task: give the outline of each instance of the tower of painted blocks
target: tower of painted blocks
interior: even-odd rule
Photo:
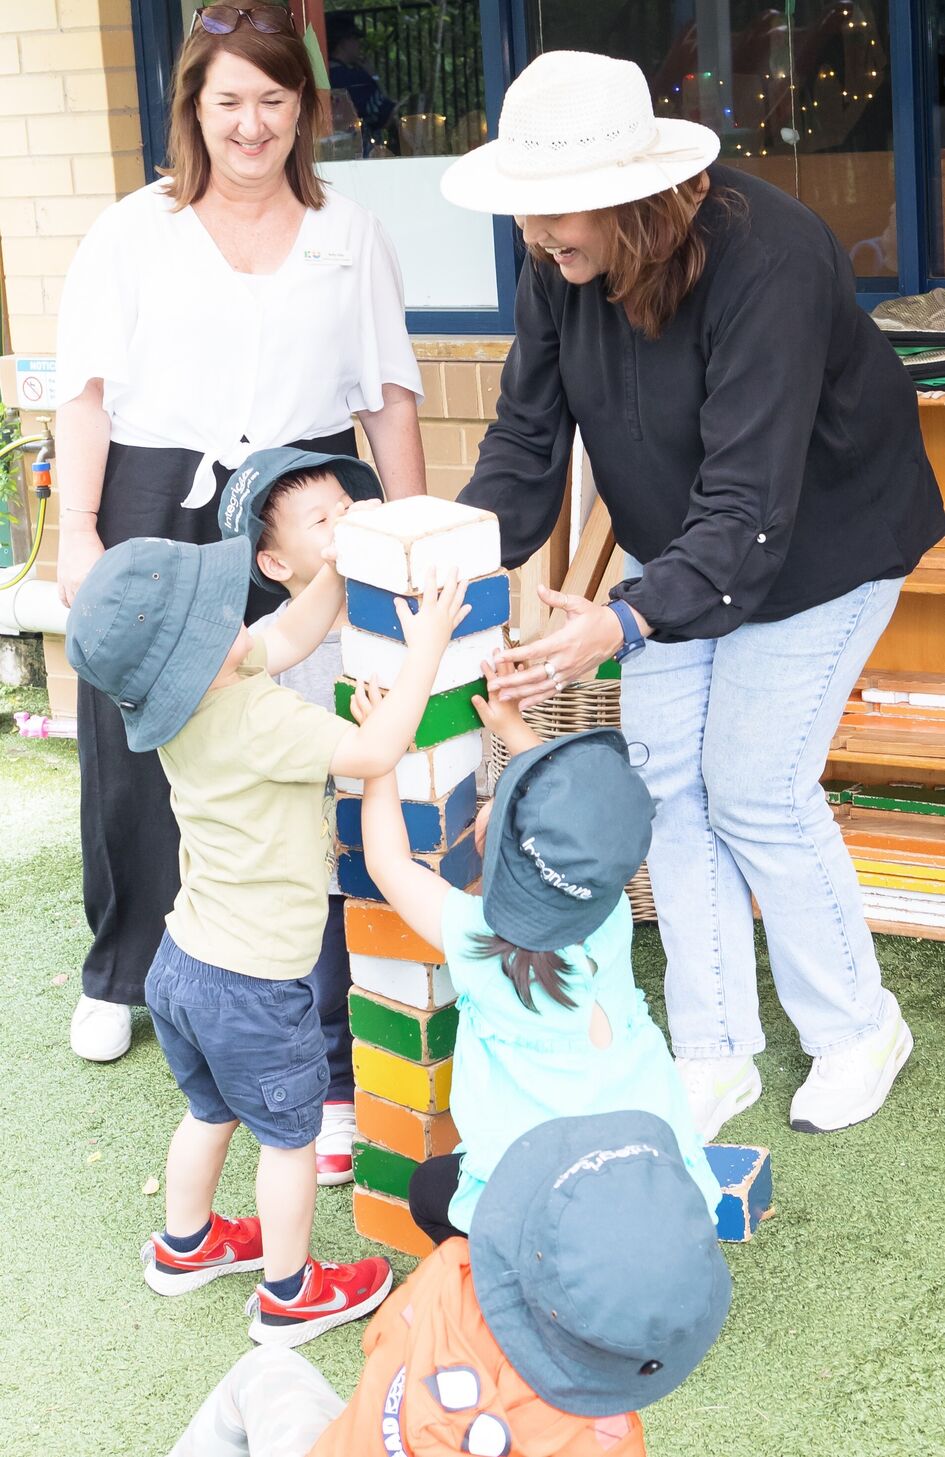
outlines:
[[[431,567],[440,586],[452,567],[470,584],[465,598],[472,608],[446,649],[413,744],[397,766],[397,780],[413,857],[461,889],[477,881],[482,868],[472,832],[476,808],[476,772],[482,760],[481,726],[470,699],[484,690],[480,664],[502,646],[502,626],[509,617],[509,579],[500,568],[499,524],[493,514],[432,498],[409,498],[348,517],[337,527],[338,571],[346,578],[348,626],[342,630],[343,677],[336,686],[336,711],[348,718],[356,680],[375,676],[383,690],[393,685],[406,653],[394,598],[404,597],[414,611]],[[441,950],[419,938],[382,899],[366,868],[361,831],[361,782],[342,778],[337,780],[338,877],[346,896],[345,927],[351,966],[350,1020],[353,1033],[356,1119],[354,1217],[358,1232],[404,1252],[425,1255],[433,1245],[412,1221],[406,1200],[410,1175],[421,1160],[451,1151],[458,1139],[448,1110],[456,1023],[455,995]]]

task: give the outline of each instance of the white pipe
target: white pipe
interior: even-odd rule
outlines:
[[[61,636],[65,634],[68,609],[60,603],[55,583],[35,579],[35,566],[29,575],[20,583],[6,590],[0,590],[0,635],[18,635],[23,632],[56,634]],[[18,568],[12,566],[0,574],[0,589],[2,589],[3,578],[15,575]]]

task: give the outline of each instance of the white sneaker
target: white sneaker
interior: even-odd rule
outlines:
[[[131,1009],[127,1006],[91,998],[82,994],[72,1016],[70,1030],[70,1047],[77,1056],[95,1062],[109,1062],[122,1057],[129,1049],[131,1042]]]
[[[322,1128],[316,1139],[316,1164],[318,1185],[325,1187],[337,1186],[353,1180],[352,1142],[356,1131],[354,1103],[328,1100],[324,1105]]]
[[[763,1091],[760,1076],[752,1058],[726,1057],[701,1059],[676,1059],[675,1064],[685,1089],[694,1121],[705,1143],[711,1142],[725,1123],[757,1101]]]
[[[806,1081],[795,1093],[790,1109],[790,1125],[794,1130],[810,1133],[836,1131],[866,1120],[878,1111],[883,1104],[898,1073],[913,1050],[913,1038],[894,997],[887,993],[887,1011],[879,1028],[875,1033],[836,1053],[816,1057]]]

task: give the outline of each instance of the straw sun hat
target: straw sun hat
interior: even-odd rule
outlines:
[[[551,51],[536,58],[508,88],[500,115],[497,139],[460,157],[443,175],[440,186],[446,199],[465,208],[497,214],[551,215],[599,209],[644,198],[696,176],[717,157],[721,143],[715,133],[700,124],[678,119],[656,119],[644,74],[636,64],[589,52]]]

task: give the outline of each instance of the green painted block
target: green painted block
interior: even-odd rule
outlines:
[[[400,1154],[357,1138],[352,1145],[354,1181],[361,1188],[407,1200],[410,1180],[418,1166],[417,1162]]]
[[[852,804],[854,791],[860,790],[861,786],[852,782],[836,779],[825,779],[821,781],[828,804]]]
[[[352,1034],[360,1040],[394,1053],[415,1062],[427,1064],[449,1057],[454,1048],[458,1016],[455,1004],[435,1010],[414,1009],[379,996],[352,989],[349,995],[349,1017]]]
[[[473,696],[485,696],[487,691],[484,677],[432,696],[429,700],[414,737],[411,747],[415,749],[429,748],[444,741],[481,728],[482,724],[472,704]],[[342,678],[335,683],[335,699],[336,713],[343,718],[354,721],[350,706],[356,686],[352,679]]]
[[[620,679],[622,674],[621,664],[611,658],[604,661],[598,668],[595,676],[597,680]]]
[[[852,801],[854,806],[897,812],[924,814],[945,815],[945,786],[930,786],[893,783],[882,785],[854,786]]]

